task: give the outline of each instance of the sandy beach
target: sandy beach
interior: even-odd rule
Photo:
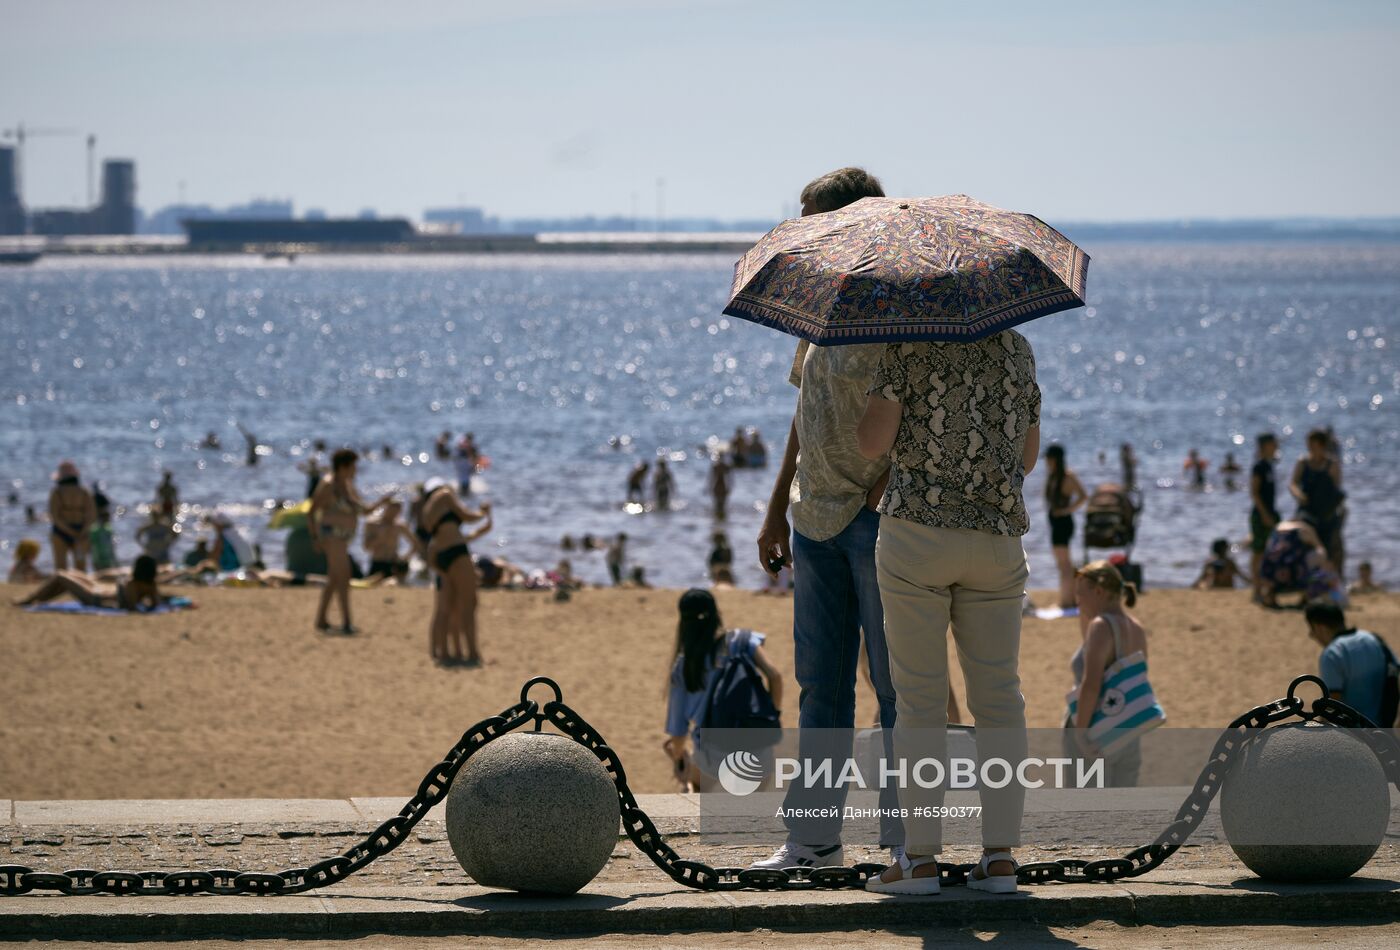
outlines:
[[[571,704],[619,751],[636,792],[673,791],[661,746],[665,699],[663,687],[673,645],[677,592],[663,590],[587,590],[560,604],[544,592],[486,591],[479,613],[486,667],[440,670],[427,660],[428,589],[355,591],[355,620],[365,633],[352,638],[318,636],[310,629],[316,590],[187,589],[198,609],[160,616],[95,617],[23,612],[8,605],[25,590],[0,584],[0,651],[4,696],[0,725],[0,798],[45,799],[405,796],[469,725],[514,703],[524,680],[539,673],[556,678]],[[1143,597],[1135,612],[1151,630],[1151,675],[1173,725],[1219,728],[1248,707],[1283,695],[1292,676],[1317,669],[1318,650],[1306,637],[1301,614],[1254,608],[1245,591],[1156,590]],[[1068,661],[1079,640],[1077,620],[1026,620],[1023,637],[1022,676],[1031,727],[1056,727],[1069,683]],[[768,632],[770,654],[789,675],[785,722],[795,726],[797,690],[792,682],[791,600],[727,590],[717,595],[727,624]],[[1362,598],[1348,614],[1352,622],[1400,641],[1400,594]],[[857,723],[873,721],[874,696],[861,685]]]

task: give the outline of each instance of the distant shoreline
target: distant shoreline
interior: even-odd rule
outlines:
[[[256,242],[189,243],[185,237],[172,235],[90,236],[50,238],[32,236],[0,238],[0,251],[41,251],[44,256],[118,256],[251,254],[285,258],[289,255],[538,254],[743,254],[762,236],[760,232],[555,232],[457,235],[425,234],[412,240],[381,243],[360,241],[328,243]],[[1068,222],[1052,225],[1077,243],[1199,244],[1400,244],[1400,219],[1294,219],[1226,221],[1211,220],[1166,222]]]

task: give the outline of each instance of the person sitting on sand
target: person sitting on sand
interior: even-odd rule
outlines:
[[[37,566],[37,559],[42,550],[39,541],[32,539],[22,539],[16,547],[14,561],[8,576],[8,582],[14,584],[30,584],[45,580],[49,577]]]
[[[700,739],[699,730],[705,711],[705,703],[710,687],[729,657],[748,656],[762,674],[774,707],[782,711],[784,676],[761,647],[767,635],[744,629],[725,630],[713,595],[702,589],[691,589],[683,594],[678,602],[679,620],[669,680],[669,691],[663,748],[673,765],[672,775],[683,792],[711,790],[716,787],[718,764],[696,759],[696,753]]]
[[[136,560],[129,579],[112,584],[100,583],[79,572],[62,569],[28,596],[14,602],[18,607],[51,601],[67,595],[88,606],[134,611],[157,608],[168,600],[159,593],[156,580],[158,568],[153,558],[143,555]]]
[[[92,494],[80,484],[78,467],[72,461],[64,460],[53,475],[55,485],[49,496],[49,512],[54,566],[56,571],[67,569],[71,555],[73,569],[85,572],[89,542],[89,531],[96,520],[96,506]]]
[[[1221,538],[1214,541],[1212,545],[1212,557],[1204,564],[1201,574],[1193,585],[1197,590],[1218,589],[1233,589],[1237,578],[1247,582],[1248,579],[1230,556],[1230,545],[1227,539]]]
[[[206,563],[211,563],[216,570],[218,565],[213,561],[212,555],[207,538],[201,536],[195,540],[195,546],[191,551],[187,552],[182,560],[183,565],[187,568],[196,568]]]
[[[1363,561],[1358,564],[1359,579],[1348,588],[1348,593],[1353,595],[1362,594],[1373,594],[1385,592],[1385,587],[1375,582],[1373,576],[1373,568],[1371,562]]]
[[[567,559],[561,559],[553,571],[547,572],[546,579],[558,590],[566,590],[570,591],[582,589],[584,586],[583,582],[576,578],[573,573],[571,561]]]
[[[387,503],[378,515],[366,520],[363,535],[363,543],[370,557],[369,577],[380,575],[385,579],[394,579],[401,584],[407,576],[409,567],[408,559],[400,557],[400,540],[407,540],[411,551],[417,551],[422,557],[424,552],[415,535],[401,519],[403,504],[396,499]]]

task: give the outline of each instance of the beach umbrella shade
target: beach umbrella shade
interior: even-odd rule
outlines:
[[[768,233],[737,262],[726,314],[768,325],[820,345],[931,340],[971,342],[1044,315],[1083,305],[1088,256],[1060,233],[1032,215],[1003,210],[962,195],[914,199],[864,198],[838,210],[785,221]]]

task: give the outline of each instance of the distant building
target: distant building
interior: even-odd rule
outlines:
[[[24,209],[20,199],[16,150],[12,147],[0,146],[0,235],[24,235],[27,230]]]
[[[95,211],[95,222],[100,229],[92,233],[134,235],[136,228],[136,209],[135,202],[136,186],[134,162],[129,160],[106,160],[103,164],[101,203]]]
[[[428,223],[451,226],[458,234],[478,234],[495,233],[501,229],[496,218],[488,218],[480,208],[472,207],[459,207],[457,208],[445,208],[427,209],[424,214],[424,221]]]
[[[293,203],[285,199],[256,198],[249,202],[220,209],[207,205],[178,204],[165,207],[151,214],[144,223],[142,229],[143,233],[162,234],[183,234],[182,221],[198,219],[269,219],[288,220],[294,218]]]
[[[49,236],[95,235],[128,235],[136,233],[137,213],[135,203],[136,183],[134,162],[130,160],[107,160],[103,162],[101,202],[95,207],[88,209],[37,209],[29,215],[30,233]]]
[[[301,220],[291,219],[193,219],[183,222],[191,247],[236,249],[248,245],[283,244],[391,244],[402,243],[415,239],[416,232],[411,223],[401,218],[372,220],[354,219]]]
[[[328,219],[328,214],[324,209],[318,208],[308,208],[303,215],[304,220],[321,221]]]

